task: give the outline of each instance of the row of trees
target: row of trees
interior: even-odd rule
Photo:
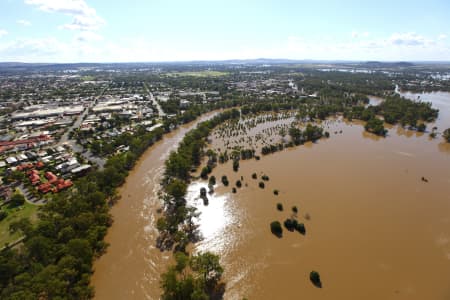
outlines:
[[[71,189],[56,195],[50,200],[48,204],[40,209],[38,222],[34,225],[25,219],[11,224],[11,231],[21,231],[25,237],[23,244],[19,249],[6,249],[0,253],[0,299],[91,299],[94,293],[93,289],[90,285],[90,277],[93,272],[93,260],[106,250],[107,245],[104,241],[104,237],[112,221],[109,212],[109,203],[116,199],[116,188],[121,185],[138,158],[146,149],[163,136],[163,129],[158,129],[150,133],[140,129],[128,142],[130,151],[110,158],[102,171],[94,171],[75,182],[75,186]]]

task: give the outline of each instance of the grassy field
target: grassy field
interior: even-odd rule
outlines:
[[[202,77],[218,77],[223,76],[229,74],[225,72],[214,71],[208,70],[203,70],[205,71],[179,72],[175,72],[167,73],[168,76],[183,76]]]
[[[9,230],[9,226],[12,222],[17,221],[23,218],[30,218],[33,223],[37,218],[37,214],[38,206],[25,202],[25,204],[19,207],[15,208],[8,208],[4,207],[3,209],[8,212],[8,216],[0,222],[0,249],[7,243],[11,243],[15,241],[21,237],[21,234],[19,233],[10,234]]]
[[[94,78],[96,77],[87,75],[85,76],[84,76],[81,78],[83,82],[84,81],[92,81],[96,79]]]

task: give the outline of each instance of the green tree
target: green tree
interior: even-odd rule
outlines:
[[[282,237],[283,230],[280,222],[278,221],[272,221],[270,225],[271,232],[275,235],[280,238]]]
[[[171,196],[176,200],[178,200],[182,198],[186,193],[187,188],[187,184],[181,180],[175,179],[169,183],[166,188],[167,193]]]
[[[10,205],[13,207],[15,207],[23,205],[25,202],[25,197],[20,193],[15,193],[11,196]]]
[[[311,271],[310,274],[310,279],[313,284],[317,287],[321,288],[322,286],[322,284],[320,276],[318,272],[316,271]]]
[[[220,280],[224,270],[220,264],[219,260],[219,256],[216,255],[209,252],[204,253],[200,253],[196,255],[191,258],[191,267],[194,271],[198,273],[205,283],[208,288],[213,288]]]
[[[387,132],[388,131],[384,128],[383,121],[374,117],[373,119],[368,120],[365,126],[365,130],[372,133],[377,134],[375,135],[385,136]]]

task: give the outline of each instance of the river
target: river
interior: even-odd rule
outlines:
[[[156,143],[144,153],[127,178],[125,183],[118,191],[121,198],[111,209],[114,222],[109,229],[105,241],[111,245],[105,254],[94,263],[94,274],[91,282],[95,289],[95,299],[121,300],[126,299],[158,299],[161,293],[159,286],[160,275],[166,268],[168,263],[171,259],[171,252],[160,252],[154,245],[158,234],[154,224],[158,217],[157,210],[161,205],[157,195],[164,169],[164,163],[170,152],[177,149],[178,144],[187,132],[192,129],[200,122],[210,118],[216,113],[208,113],[196,121],[183,126],[164,136],[163,140]]]
[[[331,134],[330,138],[266,156],[259,161],[242,161],[239,172],[233,172],[230,163],[218,166],[212,173],[219,179],[226,173],[232,185],[226,188],[219,184],[207,207],[198,199],[199,189],[205,182],[192,182],[187,195],[189,203],[198,207],[202,214],[199,221],[205,239],[196,245],[196,251],[213,251],[220,255],[225,270],[224,279],[227,284],[225,299],[361,299],[429,299],[450,300],[450,149],[440,136],[432,141],[427,135],[390,126],[387,138],[378,138],[365,132],[359,122],[348,123],[338,119],[325,122]],[[159,205],[156,195],[165,159],[193,124],[171,133],[145,153],[119,192],[123,198],[110,210],[115,221],[105,240],[111,244],[107,253],[96,262],[92,283],[96,290],[96,299],[158,299],[160,294],[159,277],[171,259],[170,253],[162,253],[154,247],[157,232],[154,225]],[[292,215],[291,208],[294,204],[299,208],[298,219],[306,225],[306,235],[284,231],[283,237],[279,239],[270,233],[269,224],[275,220],[283,221]],[[450,126],[450,95],[445,93],[421,94],[421,100],[432,101],[440,111],[440,117],[436,123],[439,132]],[[308,278],[311,270],[319,271],[324,286],[320,290],[312,285]],[[258,180],[250,179],[253,172],[271,177],[264,190],[257,187]],[[231,194],[231,187],[240,176],[244,176],[243,187],[235,194]],[[277,202],[283,203],[284,212],[276,211]],[[277,188],[280,193],[277,197],[271,192]],[[418,95],[407,94],[416,99]],[[424,176],[429,182],[421,181]]]

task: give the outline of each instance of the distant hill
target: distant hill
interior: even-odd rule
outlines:
[[[369,61],[361,64],[362,67],[373,68],[403,68],[412,67],[416,65],[414,63],[406,62],[387,62],[373,61]]]

